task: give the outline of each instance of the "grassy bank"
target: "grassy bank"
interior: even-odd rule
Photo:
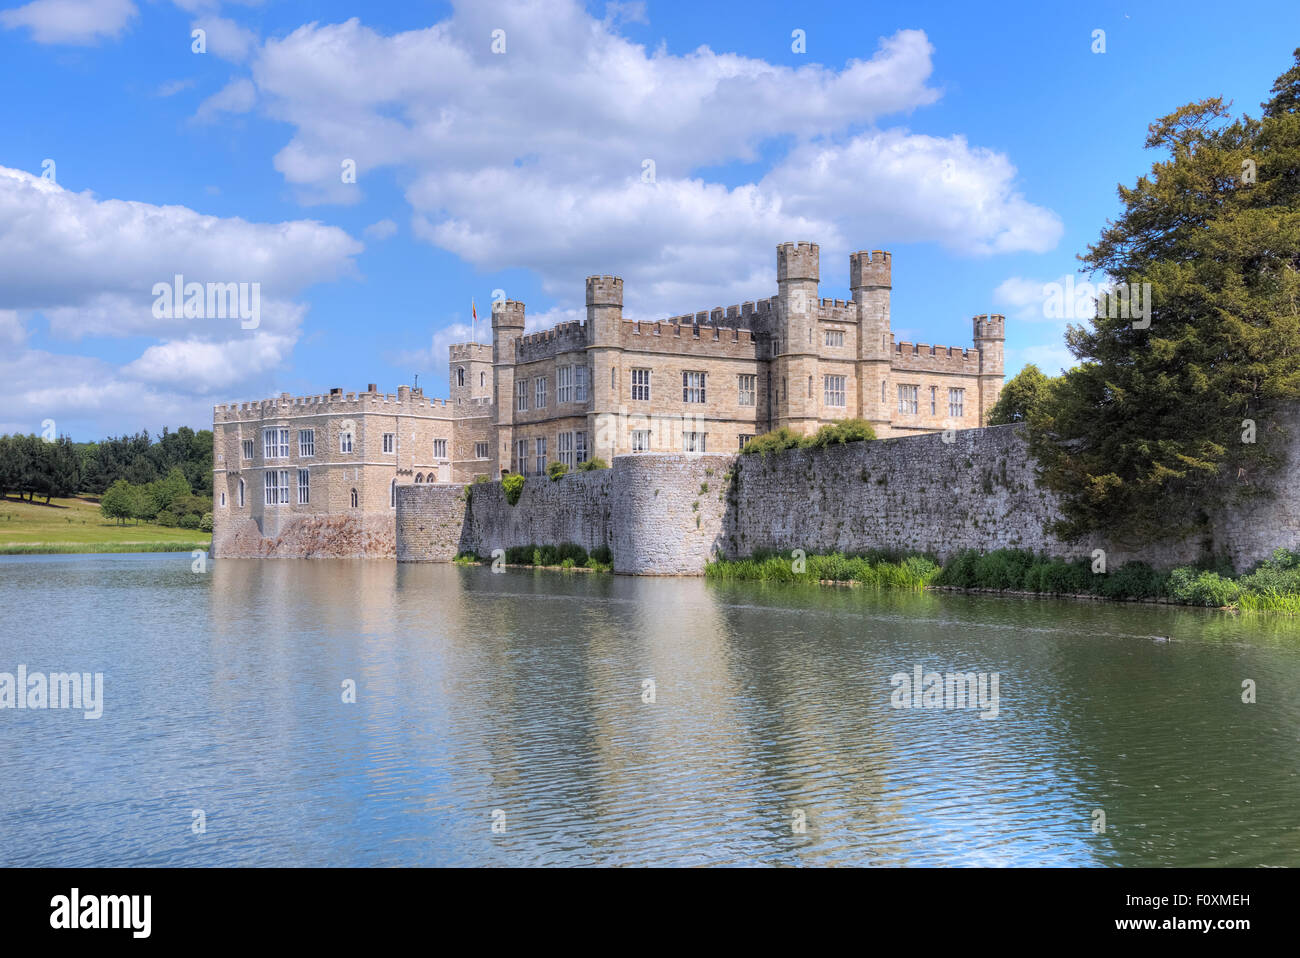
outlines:
[[[998,591],[1047,596],[1089,596],[1116,601],[1162,601],[1174,604],[1293,615],[1300,614],[1300,554],[1281,549],[1248,573],[1236,576],[1228,569],[1181,567],[1164,571],[1133,561],[1105,573],[1093,572],[1091,558],[1067,561],[1009,549],[983,553],[972,551],[959,552],[941,566],[926,556],[897,557],[882,553],[854,556],[838,554],[807,556],[801,569],[788,554],[767,554],[739,560],[715,560],[706,566],[706,576],[713,579],[791,582],[852,582],[877,588],[906,589],[944,588]]]
[[[32,503],[12,498],[0,498],[0,555],[62,553],[110,553],[184,551],[209,548],[211,538],[196,530],[162,526],[145,522],[120,524],[102,517],[97,500],[77,497],[60,499],[56,497],[48,505],[43,502]]]
[[[505,564],[509,566],[608,572],[612,571],[612,556],[608,548],[600,547],[589,553],[580,546],[573,543],[565,543],[557,546],[543,546],[531,545],[506,548],[504,558]],[[461,553],[453,561],[460,564],[491,564],[493,560],[489,557],[478,556],[472,553]]]

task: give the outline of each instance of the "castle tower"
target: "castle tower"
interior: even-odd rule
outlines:
[[[890,374],[893,351],[890,314],[891,278],[891,253],[877,250],[871,252],[861,251],[850,254],[850,285],[859,320],[858,353],[859,414],[874,426],[879,437],[887,436],[890,431],[892,402]]]
[[[778,300],[778,350],[773,364],[773,390],[779,390],[772,417],[774,429],[785,425],[799,434],[808,434],[815,431],[819,423],[820,393],[818,378],[819,325],[817,321],[819,270],[819,248],[816,243],[782,243],[777,248]]]
[[[455,405],[465,405],[475,400],[490,399],[493,394],[493,372],[492,347],[486,344],[474,343],[451,344],[449,351],[449,400]]]
[[[592,400],[588,417],[588,432],[591,438],[592,455],[612,463],[613,457],[627,441],[621,428],[601,428],[601,416],[617,416],[628,387],[623,381],[621,336],[622,328],[623,280],[615,276],[602,275],[586,277],[586,330],[590,368]]]
[[[974,316],[973,321],[973,343],[980,356],[979,391],[979,425],[986,425],[989,413],[996,402],[1003,384],[1004,362],[1005,316],[998,314]]]
[[[502,470],[510,469],[512,464],[514,401],[514,372],[517,343],[525,329],[525,306],[521,301],[493,301],[491,318],[493,334],[492,354],[493,404],[493,420],[497,425],[497,462]]]

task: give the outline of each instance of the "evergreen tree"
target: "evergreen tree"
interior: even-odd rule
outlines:
[[[1120,539],[1149,539],[1203,529],[1207,513],[1223,503],[1208,497],[1249,494],[1262,474],[1275,466],[1282,427],[1276,412],[1283,401],[1300,399],[1300,49],[1294,66],[1279,78],[1260,118],[1231,118],[1224,102],[1217,98],[1186,105],[1151,125],[1146,145],[1167,155],[1132,187],[1119,187],[1122,212],[1080,260],[1116,284],[1150,284],[1152,306],[1149,329],[1132,316],[1099,315],[1089,326],[1070,326],[1065,339],[1080,365],[1068,371],[1032,420],[1032,443],[1045,482],[1062,493],[1066,517],[1058,532],[1072,536],[1098,530]]]

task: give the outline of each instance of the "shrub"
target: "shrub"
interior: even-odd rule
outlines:
[[[516,505],[520,498],[525,481],[525,477],[517,473],[511,473],[504,476],[501,481],[503,493],[508,504],[512,506]]]
[[[190,513],[179,518],[177,524],[180,528],[189,529],[198,529],[200,522],[200,517],[198,514]]]
[[[1177,601],[1187,604],[1220,607],[1232,605],[1241,594],[1241,586],[1236,582],[1211,571],[1201,571],[1184,567],[1172,570],[1168,578],[1168,593]]]
[[[742,454],[749,455],[757,454],[765,456],[769,453],[782,451],[800,446],[803,438],[786,427],[781,427],[777,429],[755,437],[748,442],[741,451]]]
[[[873,440],[876,438],[873,427],[867,421],[857,418],[851,418],[838,421],[821,427],[816,434],[802,441],[801,445],[811,448],[821,448],[853,442]]]
[[[471,485],[485,484],[489,482],[489,476],[485,474],[476,474],[471,481]]]
[[[612,552],[607,546],[600,546],[590,551],[590,559],[596,562],[607,566],[612,564]]]
[[[213,514],[209,512],[203,515],[200,521],[199,526],[200,530],[206,532],[211,533],[213,530]]]
[[[557,461],[552,461],[547,468],[547,473],[552,481],[557,481],[569,472],[569,467],[564,463]]]
[[[609,465],[602,458],[596,457],[585,461],[577,466],[577,471],[592,471],[604,469],[608,469]]]
[[[1168,576],[1153,569],[1144,562],[1131,561],[1105,576],[1100,576],[1100,594],[1110,599],[1137,599],[1152,598],[1166,593]]]
[[[165,527],[176,527],[179,523],[179,518],[176,514],[169,510],[165,510],[158,513],[154,521],[158,524]]]

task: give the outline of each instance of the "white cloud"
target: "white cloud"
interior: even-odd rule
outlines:
[[[840,67],[813,64],[791,67],[704,47],[679,55],[633,43],[617,27],[642,11],[608,4],[604,22],[569,0],[542,5],[518,2],[456,3],[451,17],[428,28],[385,35],[354,20],[332,25],[309,24],[264,44],[249,63],[259,106],[294,132],[273,162],[304,203],[356,203],[374,171],[392,167],[406,178],[415,235],[484,269],[530,268],[565,306],[579,302],[585,273],[616,272],[625,277],[629,312],[649,317],[734,302],[771,292],[776,243],[799,238],[821,242],[828,281],[845,286],[848,250],[907,242],[934,242],[967,256],[1050,249],[1062,234],[1058,216],[1021,195],[1009,157],[971,144],[963,136],[937,137],[878,127],[885,119],[933,103],[940,93],[930,85],[933,49],[923,31],[899,30]],[[735,162],[764,164],[768,170],[754,182],[723,186],[698,171]],[[343,158],[357,163],[358,183],[344,185],[339,174]],[[493,55],[488,38],[497,27],[506,31],[506,54]],[[642,182],[645,160],[654,161],[654,183]]]
[[[91,45],[103,38],[115,38],[124,30],[129,20],[138,14],[137,8],[131,0],[35,0],[23,6],[0,12],[0,24],[10,29],[28,27],[35,42],[46,44]]]
[[[160,97],[169,97],[190,88],[194,86],[195,82],[194,78],[185,78],[163,82],[158,88],[155,94]]]
[[[258,43],[258,36],[255,31],[241,26],[231,19],[214,16],[207,16],[196,20],[191,24],[191,28],[199,28],[205,31],[206,52],[233,62],[243,62]]]
[[[381,241],[393,237],[398,231],[398,225],[392,220],[387,218],[376,222],[364,228],[363,233],[366,238],[377,241]]]
[[[202,123],[213,122],[223,113],[239,114],[249,112],[257,102],[257,92],[251,81],[246,78],[240,78],[231,81],[221,90],[204,100],[200,105],[194,117],[195,121]]]
[[[164,412],[160,421],[178,423],[183,409],[189,422],[206,423],[213,398],[234,398],[272,392],[276,375],[299,337],[306,308],[293,298],[311,285],[349,275],[362,245],[339,229],[311,221],[258,223],[207,216],[185,207],[99,199],[89,192],[73,193],[29,173],[0,167],[0,341],[23,343],[21,317],[32,311],[43,315],[53,338],[70,342],[89,337],[144,337],[150,341],[137,358],[115,367],[86,355],[8,348],[0,368],[0,408],[56,420],[94,421],[102,430]],[[261,294],[260,326],[245,330],[238,319],[155,319],[153,285],[171,283],[178,273],[188,282],[258,283]]]

